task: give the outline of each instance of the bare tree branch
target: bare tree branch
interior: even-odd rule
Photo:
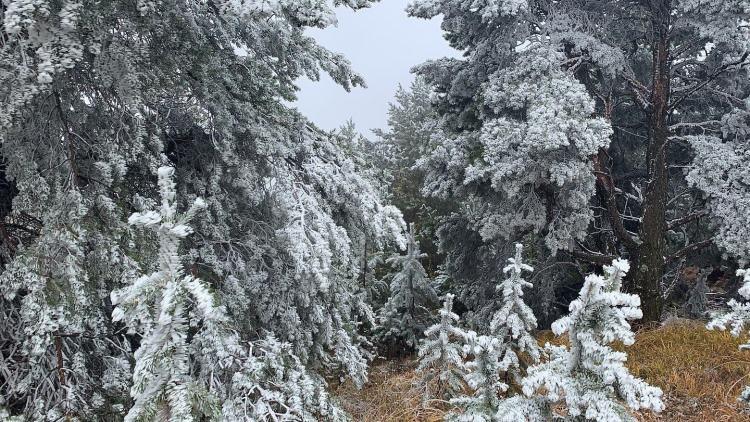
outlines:
[[[638,247],[638,243],[624,227],[622,217],[618,208],[615,195],[616,189],[610,171],[604,164],[606,157],[606,152],[601,148],[599,153],[592,157],[594,165],[594,172],[599,186],[602,191],[602,195],[606,203],[607,215],[616,237],[621,241],[630,252],[635,251]]]
[[[690,253],[711,245],[713,244],[713,237],[705,240],[694,243],[683,248],[679,250],[670,256],[665,259],[669,263],[674,261],[680,258],[685,256]]]
[[[683,94],[669,105],[669,109],[673,110],[680,104],[692,95],[712,82],[727,70],[735,66],[744,66],[750,63],[745,62],[750,52],[745,52],[739,60],[725,64],[721,66],[705,79],[701,82],[690,88]]]
[[[671,230],[678,227],[700,218],[708,214],[708,210],[701,210],[696,212],[689,214],[683,217],[672,220],[668,222],[667,229]]]

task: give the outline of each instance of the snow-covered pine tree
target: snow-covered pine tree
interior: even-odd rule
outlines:
[[[393,255],[386,262],[397,271],[390,275],[390,296],[380,312],[379,323],[379,337],[381,344],[391,347],[401,345],[413,349],[417,347],[432,319],[432,308],[438,300],[437,295],[430,279],[420,261],[426,255],[421,253],[414,232],[414,225],[411,225],[408,233],[406,255]]]
[[[143,275],[122,289],[112,292],[111,297],[114,308],[112,317],[115,322],[122,322],[127,326],[130,333],[141,337],[140,346],[134,355],[135,363],[131,393],[135,403],[126,416],[125,421],[159,420],[192,421],[194,415],[207,415],[211,413],[207,406],[210,402],[210,394],[192,378],[190,372],[196,361],[192,354],[191,339],[196,337],[190,332],[191,328],[220,323],[223,313],[215,306],[213,297],[205,283],[185,272],[179,250],[181,241],[192,232],[192,228],[188,225],[198,211],[205,208],[205,202],[198,197],[184,215],[178,214],[175,187],[173,180],[174,168],[162,167],[158,169],[158,181],[161,198],[161,205],[158,211],[151,210],[133,214],[128,220],[128,224],[153,230],[159,239],[158,270],[148,275]]]
[[[464,354],[472,359],[467,361],[465,380],[473,392],[469,395],[465,395],[451,399],[450,403],[458,408],[460,412],[450,412],[445,419],[451,421],[472,422],[493,421],[500,404],[500,395],[508,390],[508,385],[501,380],[501,374],[507,369],[501,360],[503,347],[498,339],[491,336],[478,335],[473,331],[468,331],[465,336]]]
[[[469,421],[480,420],[494,421],[496,420],[513,421],[518,414],[530,417],[541,415],[545,407],[539,402],[522,397],[500,400],[499,394],[508,392],[513,382],[519,388],[527,365],[538,363],[542,352],[532,333],[537,327],[536,319],[532,311],[523,299],[523,289],[532,286],[522,276],[523,271],[533,272],[533,267],[523,263],[521,244],[515,244],[515,256],[509,259],[509,264],[502,271],[509,276],[495,287],[502,295],[501,308],[494,314],[490,324],[490,336],[477,336],[473,334],[467,338],[467,351],[476,358],[466,366],[473,372],[468,374],[467,381],[475,390],[474,396],[460,398],[453,403],[465,410],[455,419]],[[526,357],[530,362],[522,362],[522,357]],[[497,371],[493,375],[487,371]]]
[[[13,260],[4,268],[0,267],[0,332],[0,406],[7,405],[11,415],[20,415],[29,420],[51,420],[76,417],[95,420],[106,414],[117,414],[127,399],[130,370],[128,341],[111,323],[99,301],[108,295],[107,284],[109,277],[129,277],[136,267],[114,244],[94,236],[89,239],[102,250],[90,251],[85,240],[91,236],[85,218],[91,207],[82,201],[80,190],[58,191],[49,199],[60,206],[43,209],[38,219],[21,213],[14,222],[39,231],[29,236],[19,238]],[[113,232],[119,232],[121,224],[113,223]],[[102,209],[102,218],[106,221],[107,213]]]
[[[504,273],[510,275],[497,286],[496,290],[502,294],[502,304],[499,310],[494,314],[490,324],[490,335],[498,339],[504,349],[502,355],[503,366],[506,370],[506,382],[520,383],[527,365],[538,363],[541,355],[541,348],[532,333],[537,327],[537,322],[533,312],[523,299],[523,289],[532,287],[531,283],[523,279],[522,275],[523,271],[533,272],[533,267],[523,263],[522,257],[523,247],[520,243],[515,245],[515,256],[509,259],[510,264],[503,269]],[[521,362],[523,357],[527,358],[530,362]]]
[[[440,128],[436,120],[437,114],[430,103],[431,89],[422,77],[416,77],[408,89],[399,86],[394,96],[396,102],[389,104],[388,117],[388,131],[377,130],[373,132],[383,140],[376,143],[375,157],[390,174],[388,188],[393,203],[401,209],[408,222],[417,222],[420,226],[420,232],[434,223],[434,213],[444,211],[444,205],[434,198],[423,196],[420,191],[423,180],[423,172],[414,165],[430,151],[429,141]]]
[[[688,142],[695,154],[693,165],[686,171],[686,178],[691,187],[699,189],[707,203],[710,214],[715,222],[716,232],[713,242],[732,256],[745,261],[750,260],[750,242],[746,242],[750,235],[750,197],[748,190],[750,183],[750,171],[748,171],[747,161],[750,154],[750,143],[748,139],[750,132],[750,96],[737,98],[731,105],[732,110],[713,123],[716,127],[714,131],[683,137],[684,141]],[[734,70],[734,65],[727,65],[727,69]],[[731,56],[726,60],[732,60]]]
[[[417,162],[431,150],[430,140],[440,129],[436,119],[438,114],[431,106],[432,88],[418,75],[408,88],[399,85],[394,95],[394,101],[388,106],[388,130],[373,129],[373,133],[380,139],[372,145],[369,158],[381,172],[382,185],[386,188],[388,200],[402,212],[406,222],[417,225],[421,251],[428,253],[429,258],[424,264],[429,273],[434,273],[442,264],[442,255],[438,250],[436,231],[442,218],[450,214],[454,209],[454,202],[441,200],[435,197],[423,194],[421,190],[424,179],[424,172],[416,166]]]
[[[225,310],[217,304],[207,284],[191,274],[186,274],[179,244],[193,231],[189,223],[206,204],[198,197],[185,214],[178,214],[173,167],[162,167],[157,170],[162,205],[158,211],[150,210],[133,214],[128,221],[131,225],[153,230],[159,242],[157,271],[140,277],[122,289],[112,292],[113,320],[126,324],[129,334],[140,336],[140,346],[134,355],[135,361],[131,391],[134,403],[126,416],[125,421],[171,420],[177,422],[208,419],[239,420],[247,417],[253,420],[333,420],[343,418],[343,413],[330,403],[322,379],[308,373],[289,345],[269,336],[253,344],[242,345],[238,334],[229,328]]]
[[[118,324],[112,323],[109,295],[137,272],[131,257],[154,256],[146,242],[131,242],[131,233],[124,221],[135,210],[152,208],[155,169],[164,164],[174,166],[180,207],[197,197],[205,197],[207,208],[191,222],[196,234],[184,240],[185,253],[197,264],[192,269],[207,283],[243,340],[258,340],[271,331],[306,367],[366,376],[357,325],[371,309],[357,293],[363,245],[371,252],[393,244],[404,247],[404,225],[398,210],[385,204],[376,185],[334,137],[316,128],[287,103],[295,98],[297,80],[304,77],[316,80],[325,72],[346,90],[364,83],[345,58],[321,47],[305,30],[333,25],[336,5],[358,10],[374,3],[368,0],[271,1],[204,1],[150,0],[103,2],[84,0],[47,1],[7,0],[0,2],[0,276],[0,392],[11,415],[56,419],[67,414],[91,421],[119,415],[128,404],[131,352]]]
[[[746,269],[737,270],[737,275],[743,278],[743,284],[737,293],[745,300],[741,301],[731,299],[728,303],[731,311],[722,315],[714,315],[712,320],[706,325],[710,329],[717,329],[726,330],[729,326],[732,336],[739,337],[748,333],[743,333],[750,324],[750,270]],[[747,385],[739,397],[742,402],[750,403],[750,385]],[[740,345],[740,350],[750,350],[750,341]]]
[[[455,325],[460,321],[458,315],[453,312],[453,306],[454,294],[447,293],[442,308],[439,312],[440,316],[440,322],[428,328],[425,332],[425,338],[421,341],[418,353],[419,363],[417,371],[421,376],[418,385],[424,392],[425,401],[431,398],[436,398],[447,400],[455,397],[464,387],[464,378],[466,374],[465,363],[462,357],[462,347],[466,333]]]
[[[431,60],[416,68],[433,89],[440,130],[435,131],[429,154],[419,162],[425,173],[424,193],[461,202],[459,218],[447,219],[449,240],[444,242],[453,279],[466,287],[454,292],[472,310],[493,306],[482,296],[495,281],[488,277],[473,283],[473,275],[491,274],[496,257],[475,258],[490,245],[530,235],[542,260],[564,252],[576,260],[597,265],[608,263],[621,250],[634,262],[630,277],[641,298],[645,321],[657,321],[662,314],[663,276],[678,266],[681,259],[715,244],[742,258],[749,258],[750,198],[747,167],[749,122],[747,27],[750,11],[745,0],[554,1],[542,0],[414,0],[407,11],[418,18],[441,17],[446,38],[462,57]],[[720,224],[696,224],[696,230],[680,230],[703,218]],[[675,166],[688,170],[684,173],[669,171]],[[680,197],[671,195],[679,185]],[[708,205],[696,210],[695,203]],[[503,253],[490,250],[488,256]]]
[[[318,375],[310,373],[295,354],[290,343],[280,342],[273,335],[269,335],[250,345],[237,347],[236,337],[227,337],[229,349],[236,351],[231,360],[231,364],[219,367],[220,371],[206,373],[211,378],[205,379],[206,385],[212,385],[222,395],[221,412],[214,420],[233,421],[303,421],[307,422],[326,421],[336,422],[348,419],[345,413],[335,405],[328,394],[325,381]],[[206,354],[215,367],[216,359]]]
[[[559,336],[567,332],[571,347],[546,345],[550,360],[528,368],[527,375],[523,382],[523,392],[530,397],[539,396],[551,403],[561,405],[567,417],[603,421],[627,421],[634,420],[629,410],[649,409],[659,413],[664,406],[661,400],[662,391],[633,376],[624,365],[628,355],[624,352],[618,352],[610,347],[611,342],[620,341],[626,346],[634,344],[635,338],[628,321],[641,318],[640,301],[638,295],[621,293],[622,279],[629,270],[629,262],[616,258],[611,264],[604,267],[605,277],[595,274],[588,275],[577,299],[569,304],[570,313],[552,324],[552,331]]]

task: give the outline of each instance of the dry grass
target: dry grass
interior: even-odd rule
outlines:
[[[662,327],[639,331],[635,344],[627,349],[629,357],[628,366],[634,374],[664,389],[666,410],[659,415],[648,413],[638,415],[640,420],[648,422],[655,421],[716,421],[729,422],[750,420],[750,414],[736,399],[744,385],[750,381],[750,353],[738,351],[739,341],[723,332],[709,331],[699,322],[680,320],[671,322]],[[379,363],[371,369],[369,385],[358,391],[348,382],[334,389],[334,393],[356,421],[384,422],[439,421],[448,409],[445,403],[433,402],[423,406],[421,392],[412,386],[416,378],[414,363],[408,360]],[[550,333],[540,333],[541,342],[553,339]]]
[[[345,410],[352,416],[355,421],[380,422],[403,421],[417,421],[434,422],[441,421],[448,408],[447,403],[438,401],[431,401],[427,403],[422,403],[423,396],[422,391],[415,387],[414,383],[418,379],[415,371],[416,363],[411,360],[405,359],[377,364],[371,368],[369,375],[369,383],[359,391],[348,381],[334,389],[334,394],[340,401]]]
[[[662,388],[665,394],[665,411],[660,415],[643,414],[643,421],[750,421],[750,414],[736,399],[750,376],[750,353],[738,350],[740,341],[723,332],[706,330],[701,323],[683,320],[670,323],[663,327],[638,333],[636,343],[628,349],[629,366],[634,375],[644,378],[649,382]]]

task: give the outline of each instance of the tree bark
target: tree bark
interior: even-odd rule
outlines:
[[[652,23],[653,67],[650,106],[648,110],[649,126],[649,141],[647,151],[647,167],[648,181],[645,192],[643,214],[639,234],[640,245],[634,258],[634,267],[632,271],[632,285],[635,291],[641,297],[644,323],[660,320],[662,310],[661,281],[665,269],[666,241],[665,237],[667,228],[666,215],[666,207],[668,199],[668,173],[667,150],[670,132],[668,123],[670,96],[670,20],[671,0],[651,0]]]

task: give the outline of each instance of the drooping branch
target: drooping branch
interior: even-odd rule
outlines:
[[[54,95],[55,98],[56,108],[65,133],[65,137],[67,153],[67,156],[71,172],[71,183],[73,187],[78,187],[78,181],[79,173],[76,160],[75,144],[72,138],[73,133],[62,106],[60,95],[56,92]]]

